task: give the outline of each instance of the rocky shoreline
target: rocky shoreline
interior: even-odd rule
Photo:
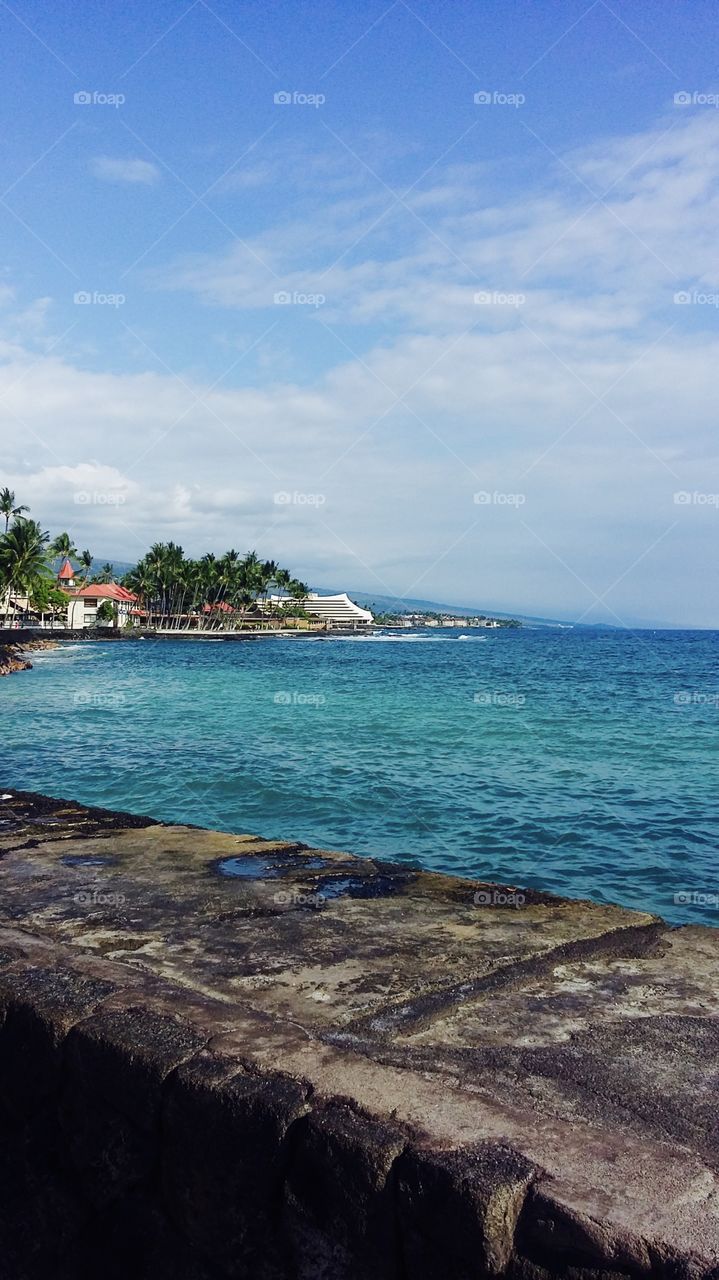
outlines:
[[[32,669],[32,664],[26,657],[26,652],[36,650],[54,649],[60,646],[57,641],[38,638],[20,643],[0,646],[0,676],[6,676],[19,671]]]

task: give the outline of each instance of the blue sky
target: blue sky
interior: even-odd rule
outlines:
[[[715,8],[706,3],[365,4],[109,3],[55,5],[0,3],[4,64],[0,191],[0,476],[53,532],[66,527],[101,557],[136,558],[151,541],[174,537],[192,554],[231,545],[280,559],[310,582],[594,621],[719,626],[715,569],[719,508],[714,371],[717,365],[719,112]]]

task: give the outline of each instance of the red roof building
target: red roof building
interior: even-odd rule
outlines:
[[[106,602],[111,602],[114,606],[114,620],[109,625],[122,626],[126,625],[131,617],[137,616],[137,611],[132,607],[138,605],[139,597],[117,583],[92,583],[73,589],[63,588],[68,599],[68,626],[71,630],[97,626],[98,607]],[[103,624],[108,625],[104,618]]]
[[[73,582],[75,578],[75,572],[69,560],[66,557],[58,573],[58,581],[65,582]]]
[[[212,604],[204,604],[202,610],[204,614],[215,612],[233,613],[234,611],[230,605],[223,601]]]
[[[120,603],[125,602],[136,603],[139,597],[120,585],[115,583],[102,584],[96,583],[75,589],[71,594],[82,599],[99,601],[104,600],[109,600]]]

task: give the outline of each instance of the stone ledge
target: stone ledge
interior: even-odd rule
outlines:
[[[166,825],[9,790],[0,806],[0,1117],[4,1138],[0,1169],[0,1247],[9,1280],[128,1276],[196,1280],[364,1280],[464,1280],[487,1275],[527,1280],[656,1277],[716,1280],[719,1251],[719,1193],[715,1083],[719,933],[708,928],[670,929],[654,917],[613,907],[527,892],[518,906],[513,886],[489,886],[285,842]]]

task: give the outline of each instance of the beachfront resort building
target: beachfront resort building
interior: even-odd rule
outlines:
[[[106,601],[113,607],[113,618],[101,618],[100,625],[122,627],[129,622],[136,623],[138,597],[117,583],[89,583],[81,578],[69,559],[65,558],[57,573],[57,587],[68,597],[67,612],[67,628],[74,630],[82,630],[98,626],[98,610]]]
[[[310,592],[306,597],[297,602],[307,614],[327,623],[328,627],[333,630],[362,630],[372,625],[374,621],[373,615],[369,610],[361,608],[350,599],[346,593],[334,595],[322,596],[315,592]],[[289,597],[272,596],[269,602],[276,606],[289,603]]]
[[[130,621],[134,623],[137,612],[138,597],[123,587],[115,583],[99,584],[85,584],[70,591],[70,598],[68,602],[67,626],[74,630],[90,628],[98,625],[97,618],[98,608],[106,601],[113,605],[114,620],[103,620],[99,625],[122,627]]]

